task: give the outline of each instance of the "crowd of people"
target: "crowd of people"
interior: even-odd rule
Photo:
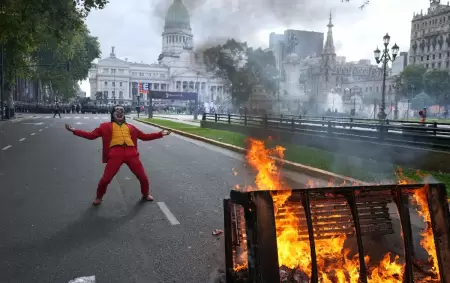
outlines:
[[[71,103],[37,103],[19,102],[14,103],[15,112],[22,113],[43,113],[47,114],[54,113],[57,107],[59,112],[64,114],[73,113],[80,113],[81,109],[81,104]]]

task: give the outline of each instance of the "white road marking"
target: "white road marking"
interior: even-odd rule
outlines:
[[[99,117],[94,117],[94,119],[99,119]]]
[[[102,119],[108,119],[108,117],[102,117]]]
[[[84,123],[78,122],[74,123],[78,125],[79,125]]]
[[[12,147],[12,145],[9,145],[5,147],[1,150],[6,150]]]
[[[51,116],[45,116],[47,117],[43,117],[46,119],[51,118]]]
[[[44,129],[39,129],[39,131],[42,131]]]
[[[72,117],[64,117],[64,119],[70,119]]]
[[[91,117],[84,117],[84,119],[89,119]]]
[[[48,128],[48,126],[47,126],[44,128]]]
[[[34,133],[29,134],[32,136],[36,134]]]
[[[20,124],[33,125],[42,125],[45,123],[41,122],[37,122],[39,123],[22,123]]]
[[[80,117],[73,117],[76,119],[80,119]]]
[[[169,209],[164,202],[157,202],[157,204],[166,217],[172,225],[179,225],[180,223],[172,213]]]
[[[96,283],[96,279],[95,275],[93,276],[83,277],[79,277],[69,281],[68,283],[77,283],[81,282],[86,283]]]
[[[21,142],[25,140],[25,138],[22,138],[18,141]]]

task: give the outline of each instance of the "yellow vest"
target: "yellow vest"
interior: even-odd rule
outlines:
[[[116,146],[120,146],[124,145],[129,146],[135,146],[131,138],[129,127],[124,123],[120,125],[114,122],[112,124],[112,137],[110,145],[110,147]]]

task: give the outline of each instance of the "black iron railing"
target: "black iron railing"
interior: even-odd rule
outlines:
[[[351,224],[352,232],[344,234],[354,239],[359,261],[359,274],[360,282],[367,283],[369,272],[364,259],[366,252],[365,239],[374,233],[383,229],[379,227],[371,228],[366,223],[367,214],[365,210],[370,209],[372,203],[388,203],[398,214],[400,223],[399,234],[404,246],[402,257],[404,266],[403,282],[410,283],[423,277],[416,258],[416,248],[413,242],[413,234],[411,212],[416,205],[412,200],[416,195],[422,194],[424,201],[425,210],[429,211],[429,226],[432,230],[438,264],[439,281],[424,281],[431,282],[450,283],[450,216],[445,186],[441,184],[409,184],[407,185],[385,185],[375,186],[335,187],[293,190],[285,205],[290,207],[290,211],[299,210],[296,215],[301,222],[299,226],[307,231],[307,236],[301,239],[309,241],[311,265],[311,273],[308,282],[319,282],[319,268],[317,260],[316,243],[323,236],[329,235],[330,227],[323,229],[318,226],[318,211],[323,211],[323,204],[328,202],[332,206],[338,207],[345,204],[352,218]],[[274,199],[286,192],[280,191],[259,191],[247,192],[231,191],[229,199],[224,200],[226,270],[228,283],[237,282],[280,282],[280,271],[277,241],[277,227],[276,223],[280,223],[280,206],[275,213]],[[338,208],[333,214],[341,215]],[[342,228],[342,224],[335,223],[336,227]],[[335,236],[343,232],[335,230]],[[373,219],[379,218],[372,215]]]
[[[415,121],[383,120],[376,120],[347,117],[333,117],[325,116],[321,117],[303,116],[293,116],[267,115],[263,116],[208,113],[204,113],[201,120],[213,122],[270,129],[317,135],[329,135],[354,139],[382,141],[393,143],[422,145],[438,147],[442,149],[450,149],[450,123],[441,123],[435,122],[423,123]]]

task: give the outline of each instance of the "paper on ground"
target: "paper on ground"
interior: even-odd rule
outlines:
[[[82,277],[76,278],[68,282],[69,283],[94,283],[96,282],[95,277],[96,276],[90,276],[88,277]]]

